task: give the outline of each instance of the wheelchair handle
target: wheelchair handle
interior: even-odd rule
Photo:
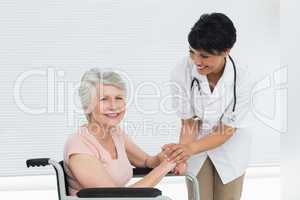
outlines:
[[[28,168],[31,167],[36,167],[45,166],[49,165],[49,162],[50,158],[36,158],[34,159],[30,159],[26,160],[26,164]]]

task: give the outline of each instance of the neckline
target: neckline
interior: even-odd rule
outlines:
[[[120,159],[120,155],[118,147],[115,136],[115,134],[113,131],[111,134],[113,142],[114,147],[116,151],[117,157],[114,159],[111,154],[98,140],[94,135],[89,132],[88,127],[84,126],[85,129],[88,134],[89,135],[94,139],[101,149],[104,154],[106,154],[105,158],[106,157],[110,159],[108,160],[114,161],[118,161]]]
[[[204,93],[209,96],[213,96],[219,93],[220,87],[230,81],[226,80],[231,78],[229,74],[231,71],[229,68],[231,67],[229,63],[226,57],[226,60],[223,73],[222,74],[216,84],[213,90],[214,91],[211,91],[207,75],[201,75],[196,69],[196,67],[194,63],[192,63],[192,72],[191,70],[192,77],[195,77],[201,79],[200,84]]]
[[[207,74],[206,77],[206,78],[208,82],[208,84],[211,94],[214,94],[214,92],[218,85],[220,85],[220,82],[223,81],[223,77],[225,72],[225,70],[227,67],[227,60],[228,59],[224,58],[224,63],[223,67],[219,73],[221,74],[217,76],[219,76],[216,82],[213,87],[212,89],[210,83],[208,76]]]

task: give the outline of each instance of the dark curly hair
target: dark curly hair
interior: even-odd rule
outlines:
[[[209,14],[205,14],[201,15],[200,19],[195,23],[190,32],[188,36],[188,41],[191,48],[198,50],[203,50],[213,54],[219,54],[227,49],[231,49],[236,41],[236,30],[232,22],[225,14],[221,13],[213,13]]]

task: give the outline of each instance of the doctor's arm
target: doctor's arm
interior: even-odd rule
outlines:
[[[185,146],[190,143],[196,140],[199,128],[200,125],[201,127],[201,121],[197,120],[197,121],[192,118],[188,119],[182,119],[181,122],[181,129],[180,133],[179,144],[178,145],[174,144],[167,144],[163,146],[163,150],[169,155],[177,155],[176,152],[176,147],[179,146]],[[181,161],[185,161],[187,160],[189,156],[184,154],[184,152],[182,152],[179,149],[178,151],[178,159],[180,158]],[[180,155],[179,152],[181,152],[182,153]]]
[[[182,119],[181,122],[181,126],[180,139],[179,139],[181,144],[185,144],[189,143],[193,141],[197,138],[197,134],[199,129],[199,126],[201,126],[201,122],[202,121],[198,120],[197,121],[191,118],[192,119]]]
[[[206,136],[200,139],[192,139],[194,140],[189,139],[193,136],[181,135],[181,138],[185,138],[185,143],[175,144],[168,144],[164,146],[164,148],[168,148],[171,153],[170,158],[171,160],[175,160],[175,162],[179,163],[184,162],[192,155],[207,151],[208,150],[215,148],[225,143],[234,133],[236,129],[230,126],[224,124],[220,122],[219,125],[213,132]]]
[[[177,163],[185,161],[186,157],[212,149],[213,149],[225,143],[229,139],[230,139],[237,129],[247,127],[249,122],[248,116],[250,108],[251,90],[254,83],[252,79],[252,75],[248,71],[244,71],[243,76],[240,80],[244,80],[239,82],[238,86],[238,90],[236,102],[235,120],[232,120],[231,115],[232,114],[231,109],[233,107],[233,103],[225,112],[223,116],[220,120],[216,129],[212,131],[209,135],[200,139],[184,144],[169,144],[167,145],[173,152],[170,157],[170,159],[175,159]]]
[[[223,144],[230,138],[231,138],[234,133],[236,129],[230,126],[226,125],[221,122],[220,123],[218,127],[211,133],[208,135],[200,139],[194,141],[188,144],[188,148],[190,152],[191,155],[203,152],[208,150],[213,149]]]
[[[181,128],[179,142],[181,144],[186,144],[190,143],[196,139],[197,137],[198,132],[199,128],[201,125],[201,121],[195,121],[195,120],[191,118],[189,119],[182,119],[181,122]],[[182,162],[178,164],[177,165],[173,171],[176,175],[184,175],[187,169],[187,165],[185,161],[188,159],[188,156],[183,156]],[[165,150],[168,154],[172,151],[169,150],[169,151]]]

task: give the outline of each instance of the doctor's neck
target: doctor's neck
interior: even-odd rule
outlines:
[[[207,77],[210,82],[216,82],[220,79],[223,74],[225,68],[226,62],[226,58],[222,59],[218,65],[214,68],[214,71],[210,72],[212,73],[207,74]]]

